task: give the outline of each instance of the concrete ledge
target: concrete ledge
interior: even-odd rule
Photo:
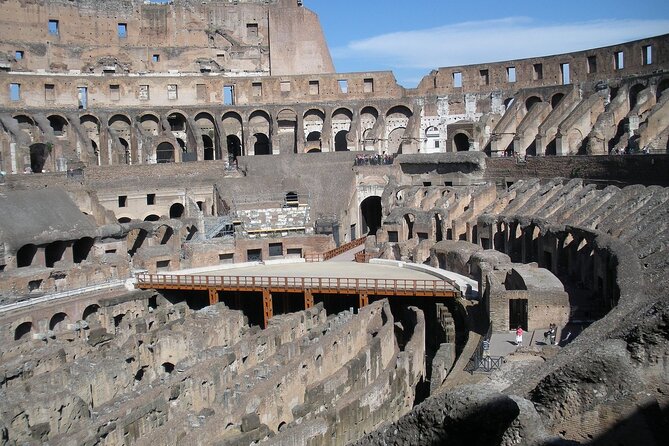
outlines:
[[[393,260],[383,259],[370,259],[369,263],[393,266],[414,270],[430,274],[436,277],[453,283],[460,290],[464,297],[471,299],[478,299],[479,295],[478,290],[478,282],[460,274],[450,271],[425,265]]]

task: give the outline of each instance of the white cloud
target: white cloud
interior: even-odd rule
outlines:
[[[512,17],[503,19],[467,22],[427,29],[384,34],[361,40],[353,41],[342,47],[333,49],[332,53],[336,63],[350,66],[352,61],[357,60],[372,65],[395,68],[430,70],[440,67],[473,64],[565,53],[615,44],[669,32],[669,20],[602,20],[563,24],[541,24],[528,17]],[[358,70],[373,69],[360,66]]]

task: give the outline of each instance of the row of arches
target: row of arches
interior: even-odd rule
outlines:
[[[56,333],[67,330],[69,325],[74,322],[67,312],[59,311],[52,315],[45,325],[48,330]],[[37,328],[35,326],[32,321],[23,321],[16,325],[14,332],[14,340],[16,341],[30,338]],[[96,317],[101,306],[97,304],[91,304],[84,309],[79,320],[84,321],[90,325]]]
[[[47,114],[45,119],[23,113],[12,115],[20,131],[28,136],[31,170],[38,173],[56,166],[53,144],[59,151],[75,151],[82,161],[97,165],[181,162],[209,160],[231,160],[241,155],[262,155],[282,153],[301,153],[322,151],[373,150],[398,151],[413,112],[409,106],[397,105],[384,109],[371,104],[360,108],[340,107],[331,111],[325,107],[314,107],[301,111],[287,107],[275,113],[262,109],[243,111],[226,111],[220,114],[204,110],[190,112],[174,109],[166,112],[144,111],[133,117],[126,113],[114,113],[105,117],[88,112],[76,116],[59,113]]]
[[[42,259],[45,267],[53,268],[57,262],[62,261],[67,255],[76,264],[80,264],[89,258],[90,254],[95,242],[93,238],[89,237],[84,237],[74,241],[55,241],[43,246],[39,246],[32,244],[27,244],[18,249],[16,256],[16,264],[18,268],[34,266]]]

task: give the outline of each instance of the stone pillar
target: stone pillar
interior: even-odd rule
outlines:
[[[305,152],[305,146],[306,136],[304,133],[304,119],[302,110],[298,110],[296,118],[296,131],[295,135],[296,141],[296,152],[300,154]]]
[[[267,328],[269,320],[273,317],[273,307],[272,296],[270,292],[269,288],[263,288],[262,294],[263,302],[263,317],[264,323],[263,328]]]

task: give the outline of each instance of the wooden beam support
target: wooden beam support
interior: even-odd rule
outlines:
[[[313,307],[314,305],[314,299],[312,291],[309,289],[305,289],[304,292],[304,305],[305,309],[309,309]]]
[[[362,308],[368,305],[369,303],[369,298],[367,293],[359,293],[359,308]]]
[[[208,289],[209,301],[209,305],[214,305],[218,303],[219,303],[219,299],[218,292],[215,288],[210,288]]]
[[[270,292],[269,288],[263,288],[262,294],[263,300],[263,305],[264,327],[262,328],[267,328],[269,320],[273,317],[273,307],[272,296]]]

